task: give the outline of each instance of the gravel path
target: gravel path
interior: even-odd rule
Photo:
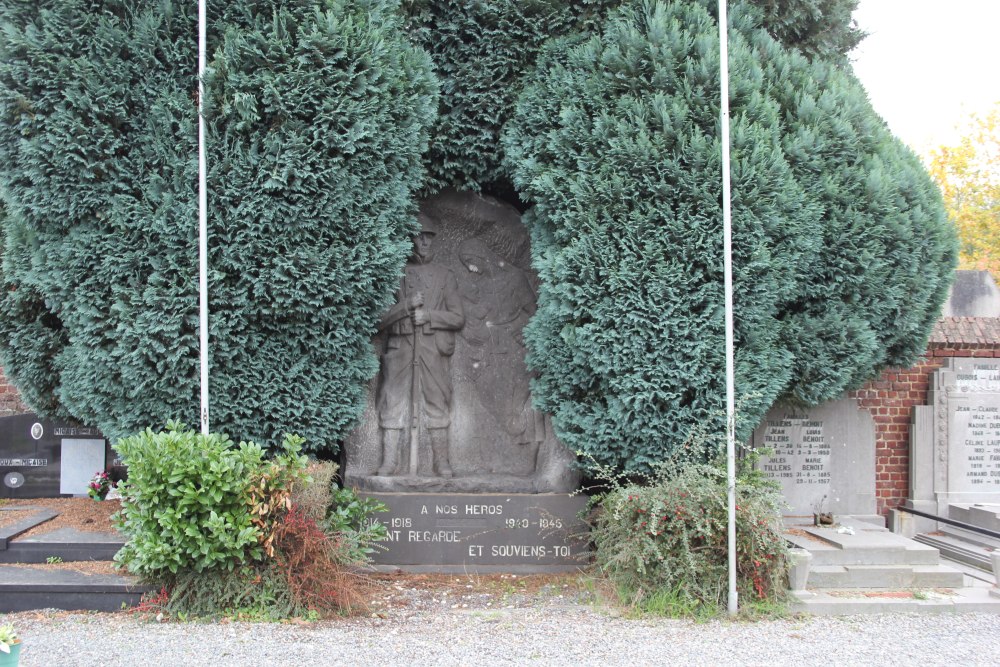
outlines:
[[[374,616],[305,624],[217,623],[162,623],[126,614],[77,614],[53,612],[11,614],[0,622],[14,622],[25,643],[20,664],[25,667],[204,665],[221,666],[310,665],[467,665],[471,666],[518,665],[752,665],[810,667],[817,665],[946,665],[951,666],[1000,665],[1000,616],[983,614],[826,617],[749,623],[721,621],[702,623],[664,619],[638,620],[621,617],[612,609],[582,603],[556,595],[496,599],[463,607],[463,600],[429,591],[398,591],[414,604],[390,607]]]

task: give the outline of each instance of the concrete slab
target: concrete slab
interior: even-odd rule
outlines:
[[[810,551],[814,556],[813,565],[935,565],[939,563],[939,552],[934,548],[888,531],[885,527],[843,516],[841,525],[853,529],[853,534],[837,532],[839,527],[795,526],[797,530],[807,534],[786,533],[786,538],[796,546]]]
[[[21,534],[58,516],[57,512],[45,508],[34,506],[21,506],[8,508],[0,508],[1,512],[15,512],[19,514],[24,513],[23,518],[19,517],[15,523],[0,528],[0,551],[7,549],[9,542]]]
[[[117,611],[124,605],[131,606],[138,604],[148,587],[140,586],[134,577],[104,574],[89,574],[63,569],[0,566],[0,612],[9,612],[48,608],[74,610]]]
[[[112,560],[126,541],[119,533],[104,533],[86,532],[71,528],[61,528],[27,537],[9,541],[4,550],[0,550],[0,563],[44,563],[50,558],[56,557],[66,561]]]
[[[88,532],[72,528],[61,528],[14,540],[18,544],[116,544],[120,546],[124,544],[125,540],[119,533]]]
[[[990,589],[981,587],[963,587],[944,591],[926,590],[905,590],[884,592],[877,594],[870,591],[834,591],[814,590],[808,595],[794,598],[790,606],[792,612],[818,615],[845,615],[899,613],[1000,613],[1000,598],[990,594]]]
[[[981,528],[1000,533],[1000,505],[992,504],[952,503],[948,509],[948,518]],[[954,531],[960,533],[973,535],[982,540],[998,542],[996,539],[942,523],[939,529],[949,532]]]
[[[941,533],[933,534],[919,534],[914,539],[938,550],[943,558],[969,565],[985,572],[992,573],[992,566],[990,556],[993,550],[978,543],[966,540],[954,535]]]
[[[951,567],[939,565],[921,566],[897,565],[864,565],[830,566],[823,565],[811,567],[808,581],[808,589],[890,589],[913,588],[950,588],[961,587],[965,581],[963,573]]]

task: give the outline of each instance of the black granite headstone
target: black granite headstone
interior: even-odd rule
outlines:
[[[86,482],[80,485],[80,480],[88,480],[113,457],[110,447],[97,429],[64,422],[41,419],[35,414],[30,413],[0,418],[0,497],[11,498],[33,498],[78,495],[86,492]],[[104,441],[104,457],[92,470],[62,470],[63,448],[93,441]],[[63,492],[69,480],[72,492]]]

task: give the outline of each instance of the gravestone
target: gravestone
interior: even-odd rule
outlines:
[[[915,408],[911,433],[911,486],[908,504],[911,508],[946,517],[952,504],[1000,504],[1000,360],[985,358],[949,358],[943,367],[933,373],[927,405]]]
[[[755,449],[766,448],[773,453],[761,457],[757,466],[764,476],[779,483],[788,506],[784,513],[789,516],[806,516],[821,513],[877,518],[877,507],[875,493],[875,425],[872,416],[853,399],[843,398],[809,408],[778,406],[771,409],[752,435],[752,444]]]
[[[62,495],[86,495],[88,483],[97,471],[104,470],[113,456],[109,445],[97,429],[64,422],[42,419],[32,413],[0,418],[0,474],[2,497],[19,498],[58,497]]]
[[[393,509],[389,520],[405,523],[387,552],[375,555],[378,563],[415,565],[412,559],[427,559],[437,566],[503,567],[534,563],[546,567],[576,551],[566,538],[543,537],[549,515],[568,527],[585,504],[584,497],[562,495],[576,490],[580,479],[573,454],[555,437],[549,416],[536,411],[531,403],[530,374],[526,366],[523,327],[535,312],[537,279],[531,269],[529,240],[517,209],[487,196],[447,191],[421,203],[420,229],[393,304],[384,315],[373,344],[381,359],[379,376],[370,383],[366,410],[360,424],[345,443],[344,483],[381,498]],[[420,515],[419,508],[474,507],[484,503],[506,508],[501,515]],[[432,553],[419,539],[424,535],[447,534],[462,543],[439,542]],[[477,502],[476,494],[502,494],[503,500]],[[484,556],[469,556],[471,547],[482,547]],[[464,523],[472,527],[464,531],[451,525]],[[478,535],[489,535],[491,541],[479,541]]]

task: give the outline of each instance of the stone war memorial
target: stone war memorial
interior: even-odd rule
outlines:
[[[553,572],[593,564],[621,590],[647,593],[686,567],[691,601],[717,608],[724,603],[716,581],[729,547],[721,538],[721,436],[726,432],[726,340],[735,340],[739,441],[771,450],[759,470],[782,488],[788,516],[830,514],[879,520],[906,494],[908,455],[899,444],[905,416],[854,391],[890,368],[917,364],[953,274],[958,242],[925,166],[877,116],[847,57],[862,35],[847,10],[816,25],[810,8],[758,0],[734,4],[731,26],[733,189],[733,316],[728,330],[723,243],[720,28],[714,3],[691,0],[616,2],[226,3],[207,14],[205,76],[178,65],[196,59],[191,27],[200,19],[191,3],[55,3],[2,12],[0,158],[0,362],[30,409],[91,424],[113,442],[131,473],[122,493],[128,541],[119,560],[140,576],[243,575],[236,565],[300,564],[308,581],[335,582],[327,541],[362,562],[370,545],[354,534],[387,532],[370,554],[380,568],[446,572]],[[59,492],[101,466],[96,434],[57,432],[43,421],[11,417],[9,452],[1,455],[7,495]],[[784,540],[774,488],[746,475],[747,511],[768,534],[741,532],[741,571],[765,572],[739,594],[763,599],[783,586]],[[931,429],[969,430],[921,497],[980,503],[975,479],[990,479],[991,422],[947,420],[954,399]],[[698,499],[699,512],[660,512],[676,497]],[[604,486],[589,517],[585,475]],[[210,176],[204,200],[195,191],[201,154]],[[707,526],[706,548],[690,549],[683,537]],[[312,538],[315,559],[295,549]],[[165,497],[162,480],[183,480]],[[304,478],[325,480],[306,494]]]
[[[536,281],[530,267],[529,239],[516,209],[489,196],[448,191],[423,202],[413,249],[393,305],[383,316],[374,345],[380,356],[380,373],[370,384],[363,422],[345,443],[345,484],[372,494],[387,504],[391,513],[379,519],[389,527],[387,550],[375,553],[376,561],[383,564],[471,569],[558,569],[580,566],[582,525],[577,516],[587,502],[584,495],[571,495],[581,480],[572,454],[554,435],[549,417],[532,407],[522,330],[536,308]]]

